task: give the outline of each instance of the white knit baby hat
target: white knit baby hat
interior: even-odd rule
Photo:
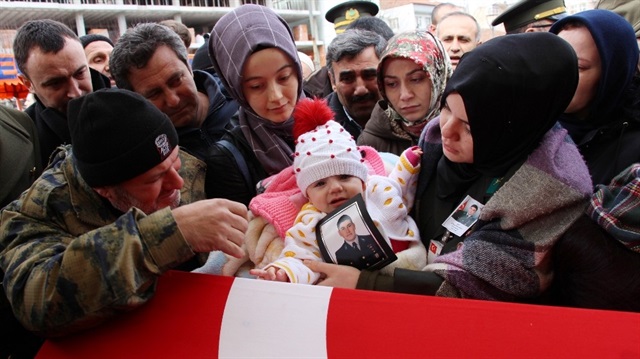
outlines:
[[[309,185],[321,179],[336,175],[351,175],[359,178],[363,181],[367,180],[368,169],[356,144],[350,133],[343,128],[340,124],[333,120],[334,114],[324,99],[304,99],[299,101],[293,114],[294,122],[293,134],[297,138],[293,164],[293,168],[297,183],[302,192],[306,197],[306,191]]]

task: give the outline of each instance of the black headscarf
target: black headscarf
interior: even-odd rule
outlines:
[[[457,173],[449,173],[451,178],[468,177],[473,174],[495,177],[501,177],[515,164],[524,160],[537,148],[546,132],[550,129],[569,104],[574,94],[578,81],[578,67],[575,52],[567,42],[550,33],[525,33],[497,37],[464,55],[447,85],[443,97],[443,104],[449,94],[456,92],[462,96],[468,118],[474,143],[474,164],[453,164],[447,160],[449,169]]]

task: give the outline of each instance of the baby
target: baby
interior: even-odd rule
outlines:
[[[303,264],[303,260],[323,260],[316,240],[315,227],[321,219],[358,194],[363,196],[367,209],[378,230],[389,240],[398,259],[382,270],[389,275],[395,268],[422,269],[426,264],[426,251],[420,240],[417,226],[409,214],[414,197],[422,152],[417,146],[404,151],[397,164],[388,176],[368,175],[368,170],[352,136],[333,119],[334,115],[323,99],[306,99],[299,102],[294,112],[294,135],[297,139],[293,168],[298,187],[309,201],[299,212],[293,226],[286,234],[284,248],[278,259],[261,269],[252,269],[250,273],[262,279],[297,283],[314,284],[319,278],[319,273],[313,272]]]

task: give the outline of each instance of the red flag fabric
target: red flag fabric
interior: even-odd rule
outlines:
[[[302,285],[170,271],[160,278],[155,297],[139,310],[123,314],[96,328],[61,339],[46,341],[37,358],[193,358],[264,357],[277,358],[368,357],[373,358],[452,357],[531,358],[564,356],[577,357],[640,357],[640,313],[589,310],[398,294]]]

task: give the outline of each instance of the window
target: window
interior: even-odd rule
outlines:
[[[392,30],[396,31],[399,30],[399,23],[398,18],[390,18],[389,21],[389,26],[390,26]]]

